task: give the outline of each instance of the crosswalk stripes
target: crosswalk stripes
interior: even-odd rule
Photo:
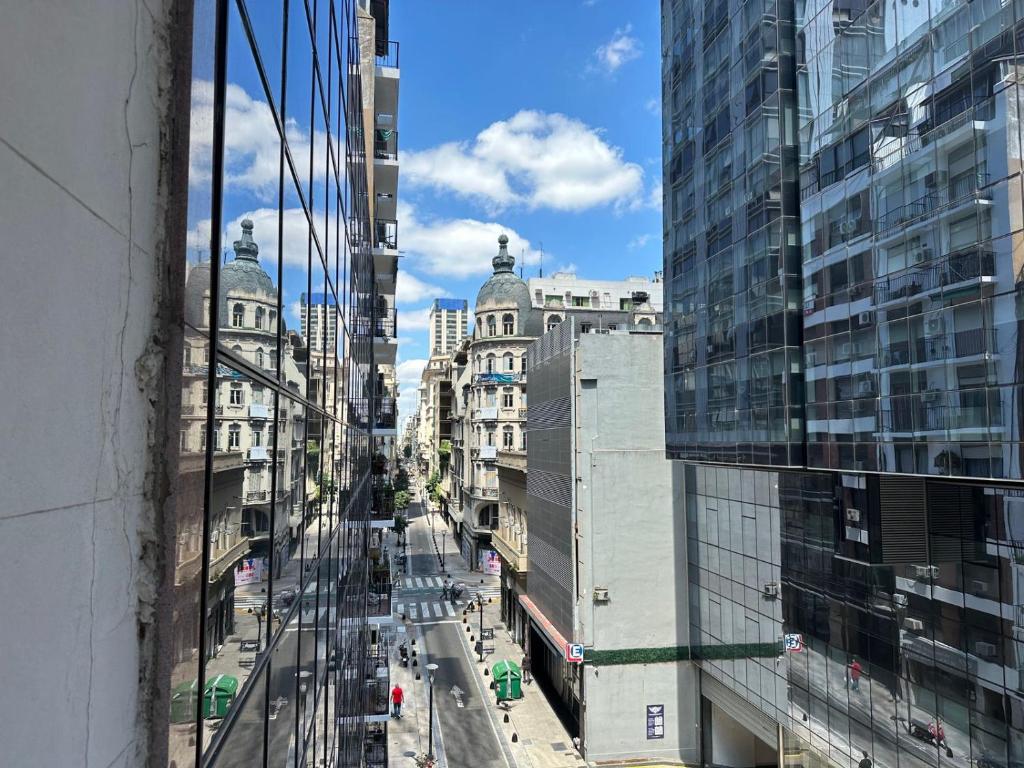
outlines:
[[[429,608],[429,604],[426,602],[421,602],[420,606],[422,610],[422,614],[424,618],[429,618],[430,614]]]
[[[455,611],[450,602],[445,602],[443,604],[448,616],[455,616]]]

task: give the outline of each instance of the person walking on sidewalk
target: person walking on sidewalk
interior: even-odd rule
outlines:
[[[404,690],[396,683],[391,692],[392,710],[392,717],[402,718],[401,711],[404,698]]]
[[[522,659],[521,665],[522,677],[524,683],[529,684],[532,682],[531,671],[531,662],[529,654],[525,654]]]
[[[443,586],[442,590],[441,599],[444,600],[448,598],[450,591],[450,581],[446,578],[443,582]]]
[[[862,672],[862,667],[855,657],[850,664],[848,673],[850,685],[850,688],[854,691],[859,691],[859,682]]]

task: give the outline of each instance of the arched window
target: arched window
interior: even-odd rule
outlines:
[[[495,354],[489,354],[486,360],[486,373],[495,373]]]
[[[240,424],[232,424],[229,426],[228,439],[228,450],[240,450]]]
[[[257,366],[262,367],[264,366],[264,357],[265,359],[264,351],[260,346],[255,353],[255,361]],[[258,317],[257,322],[260,322],[259,317],[259,313],[257,313]]]
[[[550,315],[547,322],[546,330],[550,330],[563,321],[559,315]]]
[[[489,315],[487,318],[487,335],[492,337],[497,334],[496,329],[496,320],[494,315]]]
[[[526,374],[527,371],[527,355],[524,353],[521,358],[521,371]]]
[[[477,373],[483,372],[483,367],[482,356],[478,354],[476,357],[476,369]]]
[[[503,335],[514,335],[514,316],[511,314],[505,314],[503,317]]]
[[[504,450],[512,450],[514,447],[514,430],[512,426],[506,425],[503,429],[503,441],[502,445]]]
[[[487,435],[487,446],[495,446],[495,435],[493,430],[488,430]]]
[[[232,327],[242,327],[244,319],[244,306],[240,303],[234,305],[232,315]]]
[[[263,323],[265,312],[263,307],[257,307],[255,311],[255,328],[259,329],[263,329]]]
[[[514,355],[510,352],[504,355],[504,366],[503,370],[507,372],[514,372]]]
[[[638,322],[639,327],[640,326],[651,326],[652,324],[651,320],[648,318],[641,318]]]
[[[276,311],[270,309],[269,316],[269,322],[268,327],[271,331],[275,328],[276,320]]]

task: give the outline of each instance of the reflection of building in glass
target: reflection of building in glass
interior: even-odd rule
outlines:
[[[1022,223],[1017,45],[1019,23],[1007,4],[827,2],[801,6],[723,3],[663,3],[665,105],[666,429],[669,454],[686,463],[685,506],[690,543],[691,641],[701,659],[706,761],[724,765],[775,761],[849,764],[869,755],[875,766],[919,765],[1007,766],[1023,762],[1019,588],[1022,541],[1014,482],[1022,481],[1018,301]],[[780,653],[784,635],[802,635],[804,651]]]

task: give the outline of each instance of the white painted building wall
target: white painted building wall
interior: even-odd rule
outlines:
[[[188,102],[172,105],[171,48],[190,44],[174,37],[169,2],[114,0],[102,4],[76,2],[4,3],[0,35],[0,204],[3,280],[0,284],[0,386],[5,394],[0,407],[0,568],[5,618],[1,621],[0,764],[15,766],[134,766],[146,764],[154,718],[166,717],[165,697],[155,683],[156,597],[163,553],[160,523],[166,495],[164,455],[176,455],[179,434],[164,421],[177,410],[179,379],[167,382],[163,366],[181,369],[181,318],[167,315],[168,276],[183,286],[183,244],[167,240],[170,186],[176,172],[164,161],[181,139],[167,115],[187,112]]]

